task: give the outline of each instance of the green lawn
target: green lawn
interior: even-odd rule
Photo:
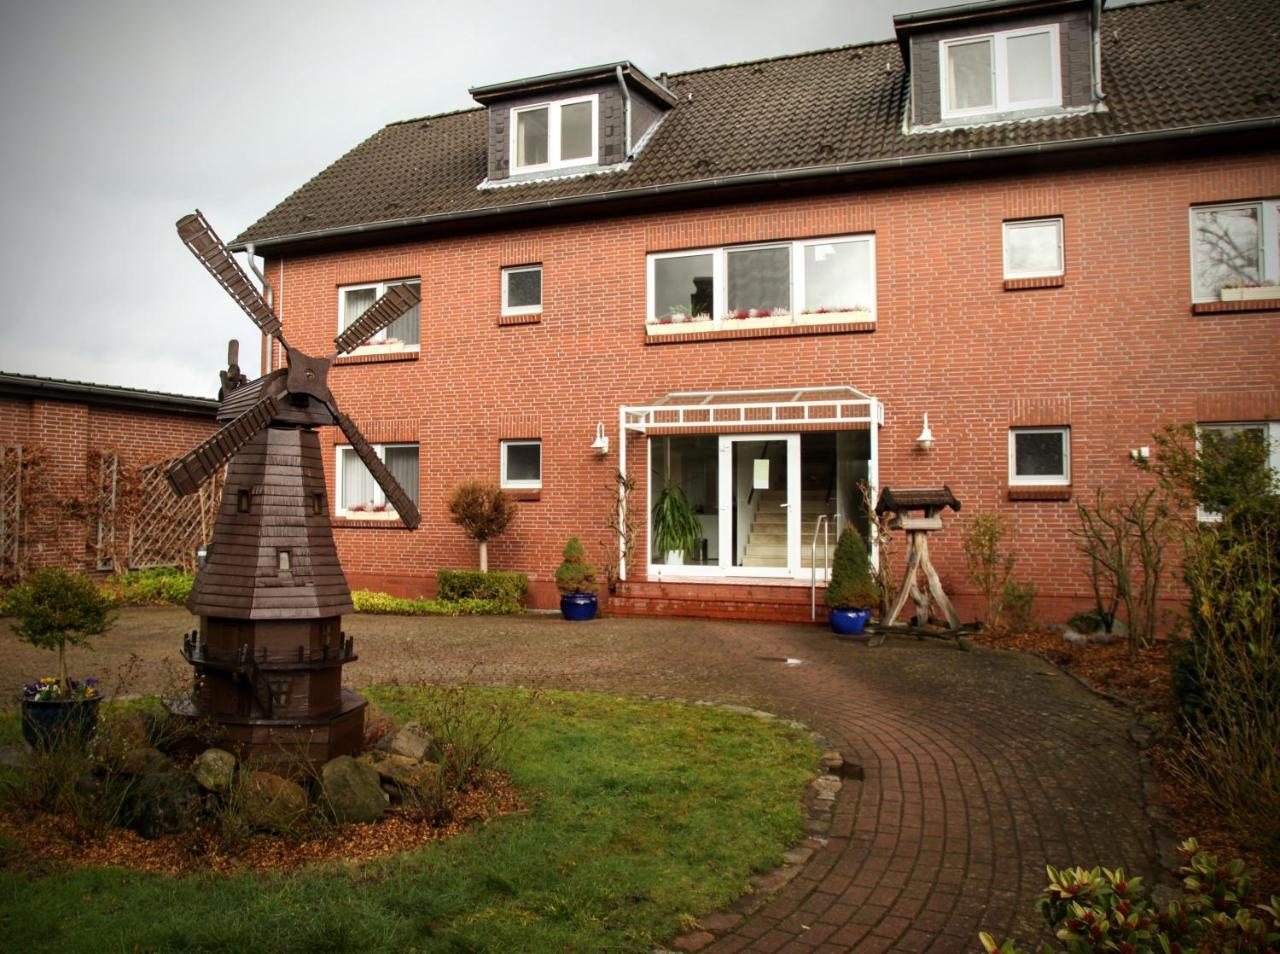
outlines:
[[[802,835],[801,796],[817,765],[817,753],[806,733],[744,715],[707,708],[579,693],[546,693],[532,704],[508,756],[509,769],[531,805],[527,814],[503,818],[445,843],[357,866],[327,865],[287,874],[173,878],[109,869],[80,869],[37,880],[0,869],[0,948],[15,950],[310,952],[359,950],[548,952],[645,951],[687,928],[689,921],[743,894],[749,873],[780,865],[782,851]],[[376,687],[366,695],[400,720],[412,719],[430,690]]]

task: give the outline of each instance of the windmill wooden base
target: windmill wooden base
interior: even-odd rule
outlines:
[[[959,511],[961,505],[947,486],[939,489],[895,491],[885,488],[876,507],[877,514],[894,513],[890,527],[907,531],[907,563],[902,584],[894,603],[881,626],[894,625],[910,597],[916,610],[916,624],[925,626],[933,616],[932,610],[935,605],[939,616],[944,617],[952,630],[961,628],[959,617],[944,590],[938,575],[931,562],[928,545],[928,533],[943,529],[941,511],[948,506]],[[922,516],[909,515],[912,510],[924,511]],[[926,582],[923,588],[920,583],[921,574]]]

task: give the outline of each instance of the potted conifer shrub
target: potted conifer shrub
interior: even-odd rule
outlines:
[[[23,687],[21,694],[21,724],[23,736],[33,747],[54,745],[64,741],[86,742],[96,726],[98,706],[101,696],[94,679],[76,680],[69,679],[66,661],[67,645],[89,647],[89,638],[105,633],[114,622],[110,601],[88,576],[55,568],[44,568],[30,574],[6,595],[3,608],[5,615],[13,617],[13,630],[20,639],[36,647],[58,651],[58,676],[39,679]]]
[[[699,553],[702,536],[702,527],[685,494],[678,485],[672,484],[664,488],[654,505],[652,524],[654,555],[669,565],[682,565],[687,555],[691,557]]]
[[[597,609],[597,601],[595,577],[595,569],[585,558],[584,550],[578,538],[574,537],[569,540],[563,552],[563,561],[555,572],[556,584],[561,593],[561,609],[564,619],[572,621],[582,621],[594,619]]]
[[[830,576],[824,599],[829,608],[829,622],[835,634],[843,636],[861,636],[870,617],[872,608],[879,602],[879,591],[871,577],[868,554],[860,533],[851,525],[846,525],[837,543]]]

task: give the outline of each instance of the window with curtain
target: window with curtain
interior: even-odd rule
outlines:
[[[391,287],[403,284],[418,288],[421,283],[417,280],[406,279],[340,287],[339,292],[339,333],[360,317]],[[371,337],[369,341],[354,349],[352,353],[359,353],[362,348],[372,348],[391,349],[396,347],[417,350],[420,343],[420,304],[415,306],[386,328]]]
[[[397,517],[396,512],[364,463],[350,446],[338,446],[337,451],[337,513],[341,516],[364,518]],[[373,449],[410,498],[417,504],[419,493],[419,449],[417,444],[374,444]]]

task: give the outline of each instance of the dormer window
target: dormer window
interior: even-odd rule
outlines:
[[[534,172],[597,162],[597,119],[598,95],[516,108],[511,110],[511,168],[514,173]]]
[[[1058,25],[1047,25],[940,41],[942,120],[1062,105]]]

